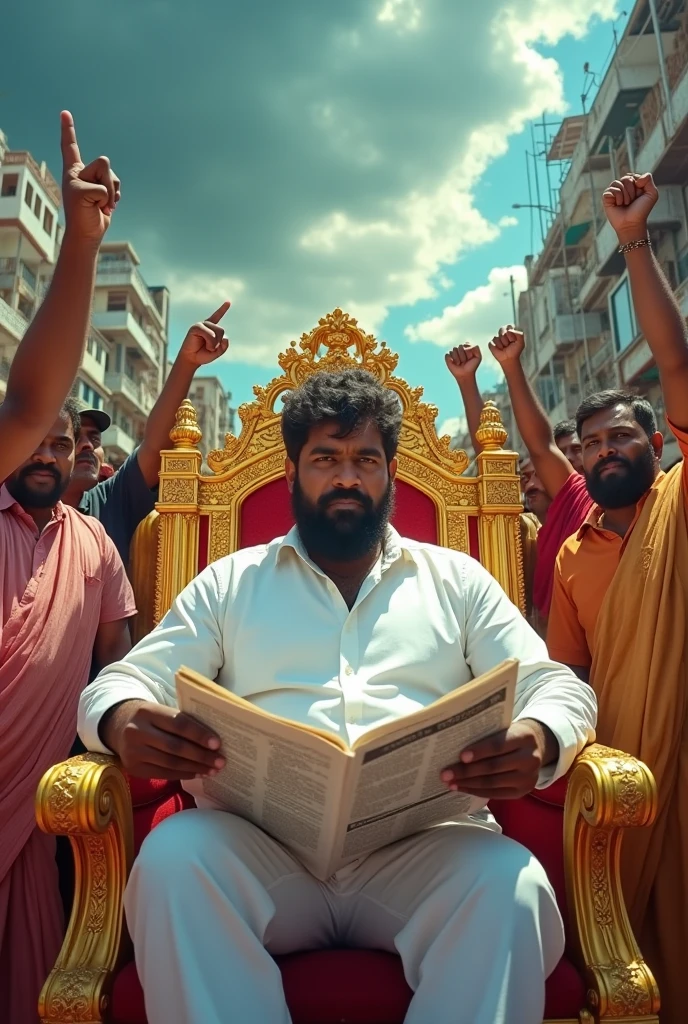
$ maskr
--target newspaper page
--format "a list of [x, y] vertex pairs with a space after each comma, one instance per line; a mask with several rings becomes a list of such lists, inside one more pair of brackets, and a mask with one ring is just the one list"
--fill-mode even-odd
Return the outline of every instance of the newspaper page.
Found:
[[354, 760], [351, 752], [315, 732], [300, 729], [238, 702], [230, 702], [218, 686], [219, 693], [212, 692], [213, 684], [201, 688], [186, 679], [183, 670], [177, 675], [177, 695], [180, 709], [205, 724], [220, 737], [225, 766], [217, 775], [184, 784], [201, 806], [214, 806], [248, 819], [288, 847], [315, 876], [326, 879], [337, 828], [347, 765]]
[[218, 807], [246, 818], [289, 848], [316, 877], [324, 880], [344, 864], [434, 824], [452, 820], [485, 805], [482, 800], [448, 790], [439, 773], [454, 762], [467, 745], [508, 726], [512, 719], [518, 663], [512, 660], [408, 716], [372, 730], [359, 739], [352, 751], [337, 736], [271, 715], [185, 668], [176, 674], [179, 709], [207, 725], [220, 737], [225, 766], [216, 776], [184, 783], [199, 805]]
[[363, 737], [355, 747], [356, 761], [352, 768], [348, 799], [342, 809], [345, 815], [333, 854], [333, 870], [352, 860], [429, 827], [474, 812], [485, 805], [485, 800], [448, 790], [440, 775], [442, 770], [457, 761], [462, 750], [472, 743], [508, 727], [512, 720], [518, 666], [516, 662], [507, 662], [494, 671], [457, 690], [449, 697], [396, 724], [382, 736]]

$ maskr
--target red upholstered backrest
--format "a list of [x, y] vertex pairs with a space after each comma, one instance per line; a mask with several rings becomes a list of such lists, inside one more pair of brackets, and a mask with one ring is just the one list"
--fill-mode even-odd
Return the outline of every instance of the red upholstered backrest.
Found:
[[[285, 478], [281, 478], [265, 485], [252, 493], [244, 500], [241, 510], [240, 537], [239, 543], [241, 548], [265, 543], [288, 532], [293, 524], [290, 499]], [[396, 507], [392, 522], [401, 535], [420, 541], [437, 543], [437, 519], [435, 506], [431, 498], [406, 481], [396, 481]]]

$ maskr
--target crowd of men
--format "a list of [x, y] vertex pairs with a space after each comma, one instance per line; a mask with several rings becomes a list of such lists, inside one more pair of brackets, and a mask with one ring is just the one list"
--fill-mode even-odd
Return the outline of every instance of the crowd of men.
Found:
[[[391, 525], [401, 412], [396, 396], [364, 370], [316, 374], [287, 396], [281, 422], [295, 525], [286, 537], [212, 563], [181, 593], [160, 625], [131, 650], [129, 624], [136, 610], [126, 568], [133, 533], [155, 504], [160, 454], [196, 368], [223, 355], [228, 343], [220, 324], [229, 302], [189, 330], [149, 420], [142, 443], [116, 473], [105, 472], [102, 439], [109, 417], [67, 399], [87, 335], [98, 248], [120, 201], [121, 185], [105, 157], [83, 164], [71, 115], [62, 113], [64, 239], [49, 292], [16, 353], [0, 415], [0, 836], [0, 1018], [16, 1024], [36, 1024], [38, 994], [62, 942], [64, 927], [54, 843], [35, 826], [33, 799], [42, 773], [69, 755], [77, 733], [89, 750], [116, 753], [131, 776], [182, 780], [200, 806], [163, 822], [143, 843], [124, 900], [150, 1024], [220, 1024], [230, 995], [237, 1020], [290, 1021], [273, 954], [343, 944], [397, 951], [413, 993], [407, 1022], [535, 1023], [543, 1020], [545, 980], [564, 952], [563, 925], [550, 882], [529, 852], [500, 834], [488, 810], [490, 799], [516, 799], [565, 775], [576, 756], [595, 737], [648, 763], [659, 786], [657, 823], [625, 841], [622, 879], [632, 924], [662, 990], [662, 1024], [682, 1021], [682, 962], [688, 943], [688, 745], [686, 741], [688, 548], [686, 456], [688, 452], [688, 345], [683, 317], [653, 254], [646, 221], [658, 195], [650, 175], [627, 175], [604, 191], [603, 206], [626, 258], [636, 315], [658, 366], [668, 422], [684, 457], [668, 473], [661, 470], [663, 437], [650, 404], [633, 394], [611, 390], [586, 397], [574, 422], [552, 428], [521, 366], [525, 336], [511, 324], [499, 330], [489, 347], [504, 371], [516, 421], [529, 456], [522, 466], [524, 498], [538, 523], [531, 626], [482, 567], [465, 555], [400, 537]], [[519, 661], [515, 716], [508, 730], [459, 752], [440, 774], [444, 785], [474, 797], [473, 813], [393, 844], [320, 882], [268, 834], [200, 799], [198, 781], [222, 768], [228, 756], [214, 733], [177, 710], [174, 677], [182, 663], [270, 711], [339, 734], [350, 742], [385, 720], [402, 717], [512, 656]], [[480, 349], [459, 345], [445, 359], [460, 388], [474, 445], [483, 403], [476, 381]]]

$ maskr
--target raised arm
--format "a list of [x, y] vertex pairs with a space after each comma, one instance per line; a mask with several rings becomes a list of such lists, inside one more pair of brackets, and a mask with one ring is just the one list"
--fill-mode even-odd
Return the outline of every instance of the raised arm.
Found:
[[445, 354], [445, 362], [450, 372], [458, 384], [463, 403], [472, 444], [476, 456], [483, 450], [476, 437], [484, 404], [483, 399], [477, 384], [476, 374], [482, 359], [480, 347], [465, 344], [454, 348]]
[[510, 325], [501, 328], [490, 344], [490, 350], [501, 366], [505, 375], [517, 426], [537, 474], [549, 497], [553, 500], [575, 470], [556, 444], [551, 424], [526, 375], [521, 360], [525, 347], [524, 334]]
[[81, 359], [88, 330], [92, 296], [99, 246], [120, 196], [120, 183], [106, 157], [100, 157], [87, 166], [82, 162], [71, 114], [65, 111], [61, 114], [62, 190], [65, 215], [65, 233], [50, 287], [42, 304], [19, 345], [11, 367], [5, 399], [0, 408], [0, 482], [32, 453], [48, 432], [69, 392]]
[[650, 348], [658, 367], [667, 417], [672, 424], [680, 429], [688, 429], [688, 344], [685, 321], [675, 297], [649, 245], [644, 243], [648, 240], [648, 217], [659, 196], [651, 174], [625, 176], [613, 182], [603, 194], [603, 204], [608, 220], [616, 232], [622, 250], [632, 243], [642, 243], [624, 251], [637, 320]]
[[148, 418], [143, 440], [137, 454], [140, 469], [147, 484], [152, 488], [157, 485], [160, 467], [160, 451], [169, 447], [169, 435], [174, 423], [177, 410], [188, 394], [194, 375], [200, 366], [211, 363], [227, 351], [229, 343], [219, 322], [231, 306], [227, 300], [204, 321], [195, 324], [189, 329], [159, 397]]

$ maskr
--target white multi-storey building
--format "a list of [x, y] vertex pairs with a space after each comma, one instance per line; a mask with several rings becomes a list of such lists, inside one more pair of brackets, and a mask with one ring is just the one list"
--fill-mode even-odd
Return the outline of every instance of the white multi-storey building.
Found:
[[224, 448], [225, 436], [228, 431], [233, 430], [232, 415], [229, 405], [231, 394], [226, 393], [220, 380], [215, 376], [196, 375], [189, 393], [189, 398], [195, 408], [202, 435], [201, 448], [205, 456], [211, 450]]
[[[91, 326], [86, 349], [72, 391], [90, 407], [107, 410], [114, 422], [103, 438], [107, 457], [116, 466], [131, 453], [143, 434], [146, 419], [159, 393], [166, 374], [169, 293], [165, 287], [148, 287], [140, 273], [138, 256], [130, 243], [104, 241], [100, 248]], [[27, 151], [10, 151], [4, 134], [0, 131], [0, 401], [4, 395], [9, 366], [17, 346], [46, 291], [59, 249], [61, 233], [58, 217], [61, 198], [59, 186], [44, 164], [39, 165]]]
[[100, 250], [91, 323], [105, 341], [104, 351], [96, 342], [93, 353], [85, 355], [83, 370], [88, 368], [94, 372], [102, 368], [103, 383], [109, 394], [109, 403], [106, 407], [112, 418], [112, 425], [103, 437], [107, 456], [115, 466], [132, 452], [141, 439], [147, 418], [160, 392], [166, 373], [169, 293], [165, 287], [148, 287], [139, 270], [139, 259], [132, 245], [127, 242], [104, 241]]
[[39, 165], [27, 151], [10, 151], [5, 135], [0, 130], [0, 401], [4, 395], [9, 366], [15, 350], [42, 297], [45, 276], [51, 273], [60, 237], [58, 214], [60, 203], [60, 188], [44, 164]]
[[[530, 337], [526, 367], [553, 422], [571, 416], [581, 398], [597, 389], [618, 386], [636, 388], [651, 400], [661, 415], [663, 408], [656, 366], [634, 316], [626, 270], [614, 233], [604, 215], [600, 196], [611, 179], [630, 171], [651, 171], [660, 189], [660, 198], [650, 217], [650, 231], [654, 249], [688, 316], [688, 14], [686, 0], [637, 0], [589, 112], [565, 119], [547, 151], [549, 161], [570, 161], [553, 210], [542, 206], [549, 225], [541, 254], [526, 259], [529, 287], [519, 298], [519, 321]], [[666, 462], [677, 456], [676, 446], [667, 431]]]

